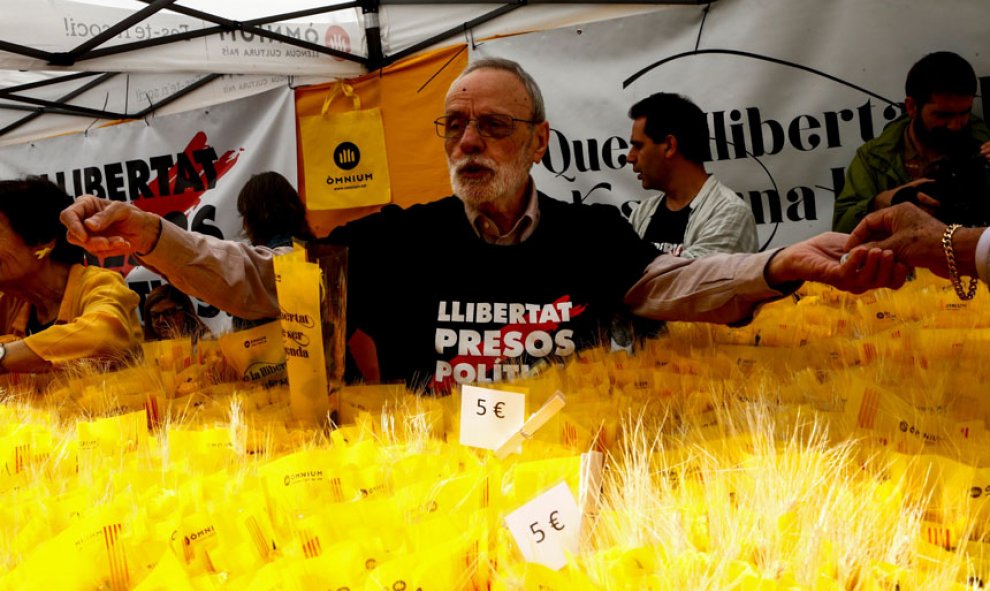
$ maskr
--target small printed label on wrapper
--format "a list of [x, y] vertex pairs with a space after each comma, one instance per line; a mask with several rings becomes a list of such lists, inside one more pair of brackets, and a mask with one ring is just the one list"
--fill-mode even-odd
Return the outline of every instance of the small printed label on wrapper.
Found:
[[565, 482], [561, 482], [507, 516], [505, 522], [526, 561], [541, 564], [554, 570], [559, 570], [567, 564], [567, 555], [578, 553], [580, 539], [581, 513], [573, 494]]
[[462, 445], [492, 450], [496, 449], [524, 425], [526, 394], [489, 389], [466, 385], [461, 388], [462, 399], [461, 404], [460, 441]]

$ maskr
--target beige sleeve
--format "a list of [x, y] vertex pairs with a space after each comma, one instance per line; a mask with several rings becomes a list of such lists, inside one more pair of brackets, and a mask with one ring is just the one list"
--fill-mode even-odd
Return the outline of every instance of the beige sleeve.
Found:
[[695, 259], [689, 259], [668, 255], [660, 255], [649, 264], [640, 280], [626, 293], [625, 300], [635, 314], [649, 318], [672, 321], [701, 321], [726, 324], [744, 323], [751, 320], [759, 305], [782, 297], [787, 294], [770, 287], [765, 280], [764, 270], [768, 262], [779, 250], [752, 254], [717, 254]]
[[173, 224], [163, 222], [161, 236], [153, 250], [140, 258], [141, 262], [164, 277], [183, 292], [231, 314], [248, 319], [277, 317], [279, 313], [274, 276], [273, 256], [291, 249], [283, 248], [273, 249], [220, 239], [193, 232], [184, 231]]

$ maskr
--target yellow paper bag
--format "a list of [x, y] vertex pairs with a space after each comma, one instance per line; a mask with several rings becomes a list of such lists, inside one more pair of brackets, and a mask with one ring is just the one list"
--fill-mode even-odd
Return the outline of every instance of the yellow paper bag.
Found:
[[[299, 117], [299, 131], [305, 182], [305, 201], [309, 210], [331, 210], [383, 204], [391, 202], [390, 180], [385, 147], [384, 131], [380, 108], [360, 109], [360, 99], [349, 85], [341, 83], [331, 88], [320, 114]], [[330, 103], [339, 92], [352, 99], [354, 110], [344, 113], [327, 115]]]
[[276, 275], [276, 285], [281, 313], [282, 338], [289, 378], [290, 402], [293, 419], [314, 424], [323, 424], [329, 419], [330, 401], [324, 354], [324, 345], [321, 324], [321, 272], [318, 265], [298, 260], [291, 255], [280, 255], [273, 258]]

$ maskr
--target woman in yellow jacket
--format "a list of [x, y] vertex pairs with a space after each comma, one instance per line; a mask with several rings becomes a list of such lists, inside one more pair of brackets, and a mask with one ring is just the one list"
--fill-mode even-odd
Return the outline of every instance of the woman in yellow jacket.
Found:
[[80, 248], [68, 243], [58, 214], [73, 201], [58, 186], [42, 178], [30, 178], [22, 180], [0, 181], [0, 373], [45, 372], [65, 363], [82, 359], [119, 360], [140, 346], [142, 331], [137, 315], [139, 296], [129, 289], [119, 273], [92, 266], [82, 266], [83, 254]]

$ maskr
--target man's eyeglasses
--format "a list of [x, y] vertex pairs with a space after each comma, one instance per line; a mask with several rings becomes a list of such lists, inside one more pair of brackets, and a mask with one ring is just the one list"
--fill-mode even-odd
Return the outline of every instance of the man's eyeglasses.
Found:
[[536, 121], [521, 119], [502, 114], [487, 114], [473, 118], [457, 115], [450, 115], [437, 118], [434, 122], [437, 135], [442, 138], [451, 139], [462, 137], [471, 121], [475, 123], [477, 133], [483, 137], [499, 139], [510, 136], [514, 131], [516, 122], [534, 125]]

